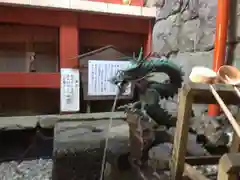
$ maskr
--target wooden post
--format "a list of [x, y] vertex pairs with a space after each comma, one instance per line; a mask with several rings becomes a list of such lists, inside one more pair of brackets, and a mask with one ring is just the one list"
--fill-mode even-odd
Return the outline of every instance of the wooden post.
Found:
[[76, 14], [72, 13], [68, 12], [70, 13], [66, 13], [65, 17], [62, 20], [62, 24], [60, 27], [59, 39], [60, 39], [59, 43], [60, 49], [60, 68], [78, 68], [78, 63], [77, 59], [73, 59], [73, 60], [70, 58], [77, 57], [78, 55], [78, 40], [79, 42], [78, 35], [78, 19]]
[[[233, 136], [232, 143], [230, 148], [230, 152], [233, 153], [235, 153], [240, 152], [240, 136], [239, 138], [236, 132], [233, 132]], [[238, 113], [236, 119], [237, 123], [240, 124], [240, 113]]]
[[179, 101], [178, 118], [176, 126], [176, 131], [174, 137], [174, 141], [172, 158], [170, 163], [171, 179], [172, 180], [181, 180], [184, 170], [185, 157], [187, 144], [188, 137], [189, 123], [189, 118], [191, 117], [192, 103], [192, 98], [189, 93], [188, 91], [183, 88], [182, 88], [179, 94]]
[[240, 168], [240, 154], [232, 153], [228, 154], [223, 155], [219, 162], [218, 175], [217, 180], [236, 180], [238, 179], [238, 175]]
[[77, 57], [78, 55], [78, 40], [79, 42], [78, 35], [78, 18], [77, 14], [71, 12], [67, 12], [63, 18], [61, 20], [61, 24], [59, 33], [59, 37], [60, 65], [60, 71], [61, 73], [61, 68], [78, 68], [78, 60], [76, 59], [72, 59], [73, 57]]
[[87, 101], [87, 104], [86, 113], [91, 113], [91, 101]]
[[148, 25], [148, 33], [145, 40], [144, 45], [144, 55], [146, 56], [150, 53], [152, 52], [152, 34], [153, 24], [152, 20], [149, 20]]

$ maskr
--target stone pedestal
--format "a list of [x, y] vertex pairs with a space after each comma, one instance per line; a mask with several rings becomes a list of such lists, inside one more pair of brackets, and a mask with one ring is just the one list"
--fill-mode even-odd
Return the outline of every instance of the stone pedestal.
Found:
[[[54, 138], [53, 161], [54, 161], [53, 168], [53, 180], [80, 179], [88, 180], [92, 180], [99, 179], [100, 175], [101, 165], [103, 156], [103, 152], [105, 144], [105, 135], [106, 137], [109, 121], [107, 120], [98, 120], [100, 121], [77, 122], [70, 121], [61, 122], [57, 123], [55, 127]], [[110, 141], [118, 141], [118, 138], [126, 137], [126, 139], [128, 135], [126, 132], [128, 131], [127, 126], [122, 126], [125, 122], [121, 120], [114, 120], [112, 129], [110, 133]]]

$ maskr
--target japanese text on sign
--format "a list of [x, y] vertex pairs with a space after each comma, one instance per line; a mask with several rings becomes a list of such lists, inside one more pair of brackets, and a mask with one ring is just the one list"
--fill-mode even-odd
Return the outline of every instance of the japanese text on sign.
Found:
[[80, 85], [79, 70], [75, 69], [67, 68], [62, 68], [61, 71], [61, 111], [64, 112], [70, 112], [79, 111], [80, 107]]
[[[115, 74], [116, 76], [117, 71], [126, 68], [127, 65], [128, 67], [129, 61], [104, 61], [94, 60], [90, 60], [88, 63], [88, 95], [97, 96], [116, 95], [117, 89], [117, 87], [109, 82], [110, 78], [112, 78]], [[131, 91], [131, 84], [129, 84], [129, 85], [126, 89], [125, 93], [122, 95], [130, 95]]]

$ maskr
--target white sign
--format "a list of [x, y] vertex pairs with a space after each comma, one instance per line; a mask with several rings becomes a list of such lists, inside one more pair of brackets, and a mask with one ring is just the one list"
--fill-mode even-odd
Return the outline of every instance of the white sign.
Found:
[[[118, 70], [120, 70], [125, 68], [129, 65], [130, 61], [107, 61], [93, 60], [89, 60], [88, 63], [88, 95], [91, 96], [97, 96], [116, 95], [117, 91], [117, 86], [109, 82], [110, 78], [111, 78], [117, 74]], [[131, 91], [131, 84], [129, 84], [129, 85], [126, 89], [126, 91], [122, 94], [125, 95], [130, 95]]]
[[60, 108], [61, 106], [61, 112], [72, 112], [79, 111], [80, 107], [80, 77], [79, 70], [77, 69], [66, 68], [62, 68], [61, 71], [61, 93], [60, 97], [61, 103]]

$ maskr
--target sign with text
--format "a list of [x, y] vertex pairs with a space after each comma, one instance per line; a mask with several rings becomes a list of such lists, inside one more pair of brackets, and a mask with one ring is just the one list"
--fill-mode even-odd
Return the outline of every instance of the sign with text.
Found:
[[[110, 83], [109, 80], [114, 76], [115, 76], [118, 71], [125, 68], [129, 65], [130, 61], [115, 61], [93, 60], [89, 60], [88, 63], [88, 95], [91, 96], [107, 96], [116, 95], [117, 91], [117, 86]], [[129, 84], [125, 91], [123, 95], [130, 95], [131, 93], [131, 84]]]
[[61, 106], [61, 112], [75, 112], [80, 110], [80, 77], [79, 70], [77, 69], [65, 68], [61, 68], [61, 86], [60, 99], [61, 103], [60, 108]]

